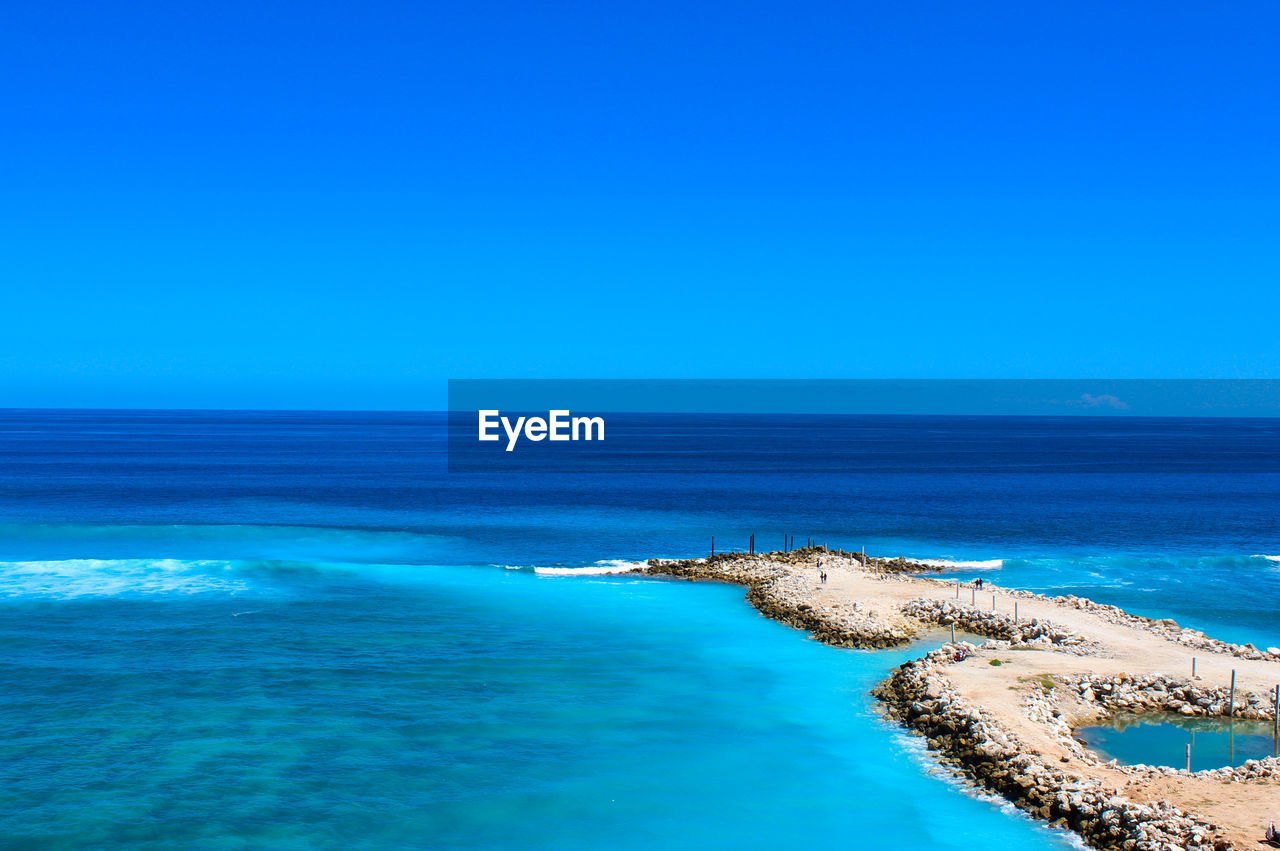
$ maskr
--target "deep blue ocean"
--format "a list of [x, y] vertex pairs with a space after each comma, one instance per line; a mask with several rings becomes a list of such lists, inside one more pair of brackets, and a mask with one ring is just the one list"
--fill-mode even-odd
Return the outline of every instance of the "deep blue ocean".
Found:
[[926, 843], [941, 847], [1065, 848], [1067, 839], [935, 773], [916, 741], [880, 720], [866, 691], [921, 647], [885, 652], [838, 651], [757, 615], [736, 587], [601, 575], [555, 576], [547, 568], [602, 568], [652, 556], [703, 556], [715, 534], [718, 549], [780, 547], [787, 533], [840, 547], [954, 562], [961, 576], [1085, 596], [1259, 646], [1280, 645], [1280, 424], [1265, 420], [1095, 418], [687, 417], [646, 433], [662, 472], [636, 472], [621, 458], [610, 473], [448, 472], [445, 417], [439, 414], [2, 411], [0, 424], [0, 845], [19, 847], [424, 847], [437, 848], [756, 847], [818, 843]]

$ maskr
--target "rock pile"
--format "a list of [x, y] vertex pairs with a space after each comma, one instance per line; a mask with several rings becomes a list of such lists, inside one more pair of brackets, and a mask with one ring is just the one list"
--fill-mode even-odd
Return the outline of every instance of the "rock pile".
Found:
[[[1131, 614], [1118, 607], [1099, 603], [1086, 598], [1070, 595], [1053, 597], [1019, 589], [1011, 589], [989, 584], [984, 590], [997, 593], [1004, 597], [1043, 601], [1091, 613], [1108, 622], [1152, 633], [1179, 644], [1207, 652], [1216, 653], [1252, 660], [1280, 661], [1280, 647], [1259, 648], [1250, 643], [1235, 644], [1208, 637], [1201, 631], [1182, 627], [1171, 619], [1157, 619]], [[920, 577], [901, 575], [903, 581], [930, 581], [931, 577]], [[955, 582], [933, 579], [934, 584], [950, 588], [955, 587]], [[886, 571], [885, 579], [899, 578], [894, 574]], [[928, 568], [927, 572], [937, 572], [937, 568]]]
[[1193, 648], [1253, 660], [1280, 661], [1280, 648], [1272, 647], [1262, 650], [1251, 644], [1234, 644], [1209, 637], [1200, 631], [1181, 627], [1172, 619], [1155, 619], [1131, 614], [1118, 607], [1098, 603], [1088, 599], [1072, 595], [1049, 598], [1021, 591], [1006, 592], [1015, 596], [1030, 596], [1048, 600], [1057, 604], [1089, 612], [1109, 622], [1127, 626], [1160, 635], [1168, 640]]
[[967, 631], [997, 639], [1015, 647], [1057, 647], [1080, 655], [1097, 649], [1097, 645], [1070, 629], [1043, 618], [1026, 618], [1016, 619], [1009, 615], [981, 609], [972, 605], [958, 604], [951, 601], [917, 598], [902, 605], [902, 613], [923, 622], [935, 623], [945, 626], [953, 624]]
[[[1227, 716], [1230, 707], [1230, 689], [1226, 687], [1211, 687], [1185, 679], [1162, 675], [1120, 676], [1085, 676], [1060, 678], [1063, 684], [1076, 690], [1083, 701], [1097, 704], [1109, 712], [1170, 712], [1189, 717]], [[1233, 717], [1248, 719], [1274, 718], [1273, 708], [1269, 698], [1237, 690], [1235, 698]]]
[[923, 734], [939, 757], [985, 788], [998, 793], [1038, 818], [1072, 829], [1097, 848], [1154, 851], [1183, 848], [1193, 851], [1224, 851], [1232, 846], [1216, 827], [1166, 802], [1142, 804], [1127, 799], [1096, 779], [1080, 779], [1045, 763], [986, 713], [963, 699], [942, 673], [941, 662], [953, 658], [959, 646], [949, 645], [922, 658], [903, 665], [874, 692], [894, 718]]

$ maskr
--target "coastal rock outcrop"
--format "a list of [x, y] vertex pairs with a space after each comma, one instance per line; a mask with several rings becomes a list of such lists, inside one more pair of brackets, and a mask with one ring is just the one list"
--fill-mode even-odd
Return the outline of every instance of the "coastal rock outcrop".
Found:
[[[1175, 712], [1182, 716], [1273, 718], [1273, 697], [1238, 689], [1233, 706], [1229, 688], [1157, 673], [1130, 645], [1158, 646], [1167, 658], [1166, 640], [1182, 646], [1172, 654], [1191, 671], [1196, 650], [1267, 662], [1280, 660], [1280, 651], [1217, 641], [1168, 620], [1144, 618], [1078, 597], [1053, 597], [987, 584], [983, 591], [1016, 602], [989, 609], [961, 599], [956, 582], [920, 574], [937, 573], [937, 566], [900, 559], [885, 560], [811, 547], [784, 553], [725, 553], [705, 559], [650, 560], [643, 572], [686, 579], [736, 583], [747, 587], [747, 599], [765, 615], [811, 633], [816, 639], [839, 647], [878, 648], [902, 645], [936, 627], [951, 627], [989, 639], [979, 647], [955, 642], [901, 667], [874, 691], [890, 716], [927, 737], [931, 753], [985, 790], [1000, 795], [1036, 817], [1076, 832], [1092, 845], [1104, 849], [1224, 851], [1250, 835], [1237, 810], [1224, 808], [1216, 789], [1235, 783], [1265, 810], [1280, 777], [1280, 759], [1253, 760], [1241, 766], [1193, 773], [1164, 766], [1127, 766], [1104, 760], [1076, 739], [1071, 724], [1124, 713]], [[1004, 678], [990, 674], [1011, 661], [989, 658], [992, 668], [956, 670], [950, 666], [973, 653], [1010, 649], [1052, 651], [1025, 655], [1006, 684], [1018, 694], [1013, 704], [992, 697], [989, 711], [962, 697], [961, 687], [979, 694]], [[1097, 674], [1094, 659], [1114, 673], [1120, 660], [1131, 661], [1140, 674]], [[1021, 607], [1040, 616], [1017, 618], [1017, 599], [1045, 603]], [[1126, 634], [1119, 643], [1100, 644], [1118, 625]], [[1259, 669], [1251, 662], [1244, 680], [1257, 689]], [[1218, 826], [1189, 811], [1187, 807], [1213, 816]], [[1064, 653], [1062, 669], [1048, 660]], [[1152, 635], [1130, 636], [1128, 629]], [[1027, 741], [1052, 753], [1048, 757]]]
[[797, 551], [793, 553], [756, 556], [731, 553], [695, 560], [649, 560], [647, 570], [648, 574], [663, 574], [694, 580], [729, 582], [746, 586], [748, 600], [766, 616], [797, 628], [807, 630], [818, 640], [834, 646], [857, 649], [878, 649], [908, 644], [914, 632], [904, 623], [887, 619], [877, 611], [865, 609], [857, 604], [843, 605], [826, 602], [816, 593], [811, 582], [786, 566], [808, 558]]
[[999, 794], [1036, 817], [1075, 830], [1094, 848], [1151, 851], [1185, 848], [1189, 851], [1224, 851], [1232, 846], [1216, 827], [1171, 804], [1160, 802], [1144, 804], [1132, 801], [1097, 779], [1078, 778], [1050, 765], [985, 712], [964, 700], [947, 679], [942, 668], [962, 647], [949, 645], [921, 659], [905, 663], [874, 691], [892, 717], [925, 736], [937, 756], [982, 787]]
[[1119, 675], [1115, 676], [1086, 676], [1057, 678], [1065, 685], [1075, 690], [1082, 701], [1094, 703], [1108, 712], [1167, 712], [1200, 717], [1229, 716], [1246, 719], [1274, 718], [1273, 704], [1269, 698], [1248, 692], [1236, 691], [1233, 705], [1230, 688], [1224, 686], [1214, 687], [1191, 680], [1162, 675], [1145, 675], [1136, 677]]
[[902, 605], [902, 613], [921, 621], [945, 626], [954, 625], [969, 632], [990, 637], [1007, 643], [1012, 647], [1054, 647], [1078, 654], [1082, 654], [1098, 650], [1097, 645], [1070, 629], [1043, 618], [1015, 618], [1011, 615], [981, 609], [975, 606], [944, 600], [917, 598]]
[[[1280, 662], [1280, 648], [1268, 648], [1263, 651], [1251, 644], [1234, 644], [1209, 637], [1200, 631], [1181, 627], [1172, 619], [1156, 619], [1131, 614], [1118, 607], [1095, 602], [1087, 598], [1069, 595], [1056, 597], [1041, 597], [1057, 604], [1089, 612], [1109, 622], [1132, 627], [1159, 635], [1169, 640], [1185, 646], [1214, 653], [1219, 653], [1249, 660], [1264, 660]], [[1026, 596], [1030, 592], [1009, 592], [1019, 596]]]

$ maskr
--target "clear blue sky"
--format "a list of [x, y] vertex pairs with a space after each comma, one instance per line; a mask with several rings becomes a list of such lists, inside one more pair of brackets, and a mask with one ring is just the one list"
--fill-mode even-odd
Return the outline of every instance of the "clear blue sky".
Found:
[[1280, 143], [1276, 3], [1090, 3], [355, 3], [8, 3], [0, 17], [0, 277], [0, 406], [442, 408], [447, 377], [1280, 377]]

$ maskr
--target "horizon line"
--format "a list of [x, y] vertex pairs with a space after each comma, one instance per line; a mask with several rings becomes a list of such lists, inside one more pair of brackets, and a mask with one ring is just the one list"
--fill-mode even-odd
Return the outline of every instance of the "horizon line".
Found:
[[[1079, 419], [1209, 419], [1272, 420], [1280, 419], [1280, 413], [1243, 415], [1226, 413], [1166, 414], [1145, 414], [1113, 409], [1088, 412], [1056, 413], [989, 413], [824, 411], [820, 412], [788, 411], [636, 411], [597, 409], [583, 409], [590, 413], [630, 416], [787, 416], [822, 417], [891, 417], [914, 418], [943, 417], [968, 418]], [[212, 413], [281, 414], [439, 414], [443, 415], [471, 413], [472, 409], [346, 408], [223, 408], [201, 407], [100, 407], [45, 406], [34, 407], [0, 406], [0, 413], [34, 413], [51, 412], [80, 413]], [[524, 410], [512, 408], [511, 413], [540, 413], [543, 408]]]

